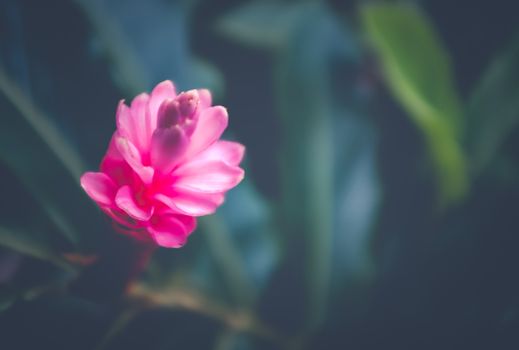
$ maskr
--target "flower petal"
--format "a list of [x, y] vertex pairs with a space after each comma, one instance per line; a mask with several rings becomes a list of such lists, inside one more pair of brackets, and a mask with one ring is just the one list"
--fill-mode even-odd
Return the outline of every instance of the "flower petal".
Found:
[[154, 207], [150, 205], [148, 206], [139, 206], [136, 201], [132, 190], [130, 186], [122, 186], [118, 191], [115, 197], [115, 201], [117, 206], [125, 212], [131, 217], [137, 220], [144, 221], [148, 221], [151, 217], [153, 215]]
[[117, 148], [116, 143], [116, 139], [121, 135], [116, 131], [115, 131], [112, 136], [106, 153], [105, 156], [106, 157], [112, 158], [120, 160], [124, 160], [124, 159]]
[[244, 170], [236, 166], [232, 166], [221, 161], [210, 161], [208, 162], [198, 162], [188, 163], [181, 166], [174, 171], [174, 175], [178, 177], [173, 186], [176, 189], [193, 191], [207, 193], [217, 193], [226, 191], [235, 186], [244, 178]]
[[117, 131], [119, 135], [133, 142], [137, 139], [137, 127], [134, 122], [135, 122], [134, 118], [133, 118], [131, 109], [124, 103], [124, 100], [121, 100], [119, 103], [116, 114]]
[[103, 173], [99, 172], [87, 172], [81, 176], [80, 182], [82, 187], [91, 198], [101, 206], [112, 206], [114, 202], [114, 199], [117, 189], [116, 185], [109, 176]]
[[158, 215], [154, 217], [150, 226], [148, 226], [148, 231], [157, 244], [164, 247], [173, 248], [180, 248], [185, 244], [190, 233], [192, 233], [196, 227], [196, 219], [192, 217], [177, 215]]
[[137, 148], [127, 139], [123, 137], [116, 137], [115, 143], [118, 150], [124, 159], [133, 170], [141, 179], [145, 184], [150, 184], [152, 181], [154, 173], [154, 169], [149, 166], [144, 166], [142, 163], [141, 155]]
[[188, 163], [193, 163], [213, 161], [222, 161], [227, 164], [233, 166], [238, 166], [242, 160], [245, 153], [245, 147], [241, 144], [236, 142], [226, 141], [217, 141], [205, 150], [194, 157]]
[[167, 206], [176, 213], [192, 216], [200, 216], [212, 214], [216, 211], [216, 208], [222, 204], [224, 200], [224, 193], [218, 193], [214, 194], [206, 193], [198, 193], [187, 190], [181, 192], [177, 192], [173, 195], [161, 194], [163, 193], [156, 194], [154, 198]]
[[141, 152], [141, 154], [146, 152], [148, 148], [151, 137], [151, 131], [148, 130], [147, 123], [148, 105], [149, 95], [145, 93], [141, 93], [132, 100], [131, 106], [131, 110], [132, 120], [134, 128], [135, 128], [133, 132], [135, 139], [129, 139]]
[[198, 89], [198, 95], [200, 100], [199, 107], [200, 108], [206, 108], [211, 107], [212, 103], [212, 96], [210, 91], [206, 89]]
[[101, 163], [100, 168], [101, 172], [107, 174], [117, 185], [121, 186], [127, 184], [131, 182], [133, 178], [133, 172], [131, 168], [128, 164], [124, 159], [118, 150], [115, 141], [118, 136], [118, 132], [114, 132], [107, 151]]
[[150, 97], [148, 107], [149, 116], [148, 125], [151, 134], [154, 131], [157, 125], [157, 117], [159, 108], [163, 101], [167, 98], [175, 99], [176, 95], [176, 90], [174, 85], [169, 79], [158, 84], [153, 90]]
[[204, 150], [219, 139], [228, 124], [228, 117], [227, 110], [221, 106], [216, 106], [214, 107], [206, 108], [200, 112], [199, 118], [195, 129], [191, 137], [191, 141], [185, 156], [186, 160]]

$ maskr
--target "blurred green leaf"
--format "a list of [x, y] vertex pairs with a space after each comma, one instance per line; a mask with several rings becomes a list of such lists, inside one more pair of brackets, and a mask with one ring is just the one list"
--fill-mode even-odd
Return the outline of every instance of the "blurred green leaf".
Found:
[[0, 69], [0, 104], [6, 106], [5, 114], [0, 120], [0, 160], [5, 163], [34, 197], [59, 230], [70, 242], [83, 249], [91, 249], [102, 225], [99, 224], [100, 217], [87, 197], [79, 186], [79, 178], [84, 168], [81, 159], [60, 133], [50, 120], [29, 101], [9, 78]]
[[44, 234], [40, 232], [28, 231], [4, 227], [0, 227], [0, 245], [6, 247], [22, 254], [40, 259], [49, 261], [61, 267], [71, 269], [74, 267], [63, 258], [60, 251], [53, 246], [50, 239]]
[[228, 13], [217, 22], [217, 28], [222, 34], [239, 42], [245, 45], [251, 45], [264, 48], [275, 49], [281, 48], [287, 43], [293, 27], [305, 13], [305, 6], [299, 6], [297, 5], [272, 1], [257, 1], [255, 2], [250, 2]]
[[280, 215], [283, 230], [287, 235], [290, 250], [297, 249], [298, 253], [293, 253], [296, 260], [304, 262], [304, 309], [305, 327], [310, 328], [316, 327], [324, 319], [329, 295], [332, 255], [334, 192], [334, 131], [333, 118], [340, 114], [334, 108], [330, 67], [333, 60], [342, 55], [346, 48], [350, 44], [340, 25], [326, 7], [314, 3], [302, 5], [304, 14], [293, 28], [286, 46], [279, 54], [275, 71], [277, 102], [282, 119], [283, 135], [283, 147], [281, 151], [282, 186], [282, 206]]
[[464, 122], [459, 100], [452, 78], [450, 64], [447, 54], [428, 19], [417, 9], [409, 5], [385, 4], [375, 4], [362, 7], [362, 17], [366, 32], [380, 57], [388, 85], [394, 94], [423, 133], [430, 151], [437, 175], [441, 203], [446, 205], [462, 198], [468, 189], [468, 181], [464, 155], [459, 143], [464, 129]]
[[472, 94], [467, 107], [467, 145], [471, 169], [475, 175], [484, 169], [499, 149], [504, 140], [519, 122], [519, 41], [517, 37], [510, 47], [496, 57], [477, 85]]
[[[337, 118], [334, 126], [336, 150], [335, 161], [335, 210], [333, 251], [332, 288], [338, 298], [345, 299], [341, 292], [346, 288], [351, 288], [357, 283], [363, 283], [373, 278], [374, 268], [371, 245], [372, 232], [377, 222], [377, 217], [382, 195], [377, 164], [377, 144], [378, 138], [374, 128], [367, 117], [369, 113], [365, 110], [358, 116], [346, 107], [340, 109], [342, 118]], [[342, 82], [346, 87], [349, 82]]]
[[[337, 102], [343, 99], [343, 91], [356, 96], [360, 93], [351, 88], [355, 77], [346, 75], [344, 80], [335, 85], [332, 81], [336, 73], [330, 70], [334, 63], [348, 58], [350, 65], [359, 59], [359, 48], [354, 37], [347, 27], [337, 21], [325, 6], [314, 4], [281, 4], [257, 2], [244, 5], [223, 18], [217, 28], [229, 37], [242, 43], [275, 50], [276, 66], [275, 75], [278, 106], [283, 120], [283, 149], [281, 154], [283, 202], [280, 218], [290, 254], [283, 264], [287, 270], [298, 270], [304, 260], [304, 281], [299, 280], [300, 273], [288, 278], [281, 272], [272, 285], [277, 291], [268, 291], [264, 303], [299, 310], [290, 317], [307, 327], [315, 327], [324, 317], [330, 284], [344, 285], [348, 278], [359, 273], [366, 259], [370, 230], [379, 196], [374, 167], [374, 141], [369, 127], [350, 118], [343, 105]], [[358, 211], [344, 212], [351, 202], [360, 200], [353, 188], [361, 188], [363, 199]], [[293, 300], [280, 299], [278, 289], [289, 289]], [[342, 249], [346, 247], [357, 253], [347, 260]], [[334, 224], [349, 224], [342, 230], [334, 230]], [[352, 142], [341, 131], [354, 138], [366, 142]], [[341, 193], [336, 196], [332, 188], [338, 184]], [[340, 164], [341, 172], [336, 172], [336, 164]], [[362, 155], [362, 159], [354, 156], [357, 151]]]
[[216, 266], [220, 268], [220, 272], [225, 280], [225, 284], [229, 287], [229, 291], [233, 298], [238, 304], [243, 305], [251, 304], [251, 299], [254, 299], [254, 290], [243, 263], [243, 257], [238, 250], [225, 222], [221, 216], [212, 215], [207, 217], [201, 218], [199, 222], [206, 237], [212, 258], [216, 262]]
[[270, 277], [273, 269], [277, 264], [279, 256], [279, 235], [273, 224], [271, 208], [268, 203], [255, 189], [250, 179], [245, 179], [240, 185], [227, 194], [226, 202], [220, 209], [220, 214], [226, 221], [230, 233], [242, 260], [243, 266], [253, 288], [250, 296], [254, 301], [263, 290]]
[[154, 2], [143, 2], [139, 0], [121, 1], [91, 0], [74, 0], [85, 12], [91, 23], [104, 53], [108, 56], [112, 63], [113, 76], [122, 90], [134, 95], [140, 93], [144, 89], [152, 89], [158, 82], [168, 79], [173, 80], [182, 91], [193, 88], [209, 88], [217, 96], [221, 95], [223, 87], [223, 79], [216, 69], [208, 63], [195, 58], [189, 50], [188, 41], [188, 28], [190, 16], [193, 5], [192, 1]]
[[208, 242], [209, 252], [213, 262], [217, 260], [217, 264], [210, 263], [211, 268], [207, 267], [199, 272], [205, 275], [205, 280], [211, 280], [211, 276], [221, 275], [230, 291], [229, 291], [239, 306], [253, 306], [258, 297], [265, 287], [273, 269], [278, 260], [278, 246], [271, 220], [272, 216], [266, 203], [261, 196], [257, 193], [249, 180], [245, 179], [239, 186], [228, 193], [224, 204], [219, 210], [218, 215], [201, 218], [200, 222], [202, 230]]
[[[323, 89], [322, 82], [315, 78], [322, 73], [319, 69], [322, 65], [310, 65], [305, 68], [293, 67], [295, 62], [302, 63], [305, 59], [299, 56], [299, 61], [294, 61], [292, 57], [283, 57], [277, 72], [278, 82], [277, 92], [281, 110], [285, 123], [284, 128], [285, 142], [281, 157], [282, 167], [282, 186], [284, 202], [283, 215], [284, 231], [293, 236], [299, 233], [306, 243], [304, 250], [308, 255], [303, 259], [307, 276], [305, 283], [307, 292], [308, 322], [322, 322], [329, 285], [329, 276], [332, 227], [331, 228], [332, 197], [332, 158], [333, 147], [332, 143], [329, 105], [326, 99], [327, 93]], [[304, 69], [311, 73], [307, 75], [301, 73]], [[306, 91], [300, 88], [305, 86], [311, 87]], [[299, 50], [293, 51], [302, 54]]]

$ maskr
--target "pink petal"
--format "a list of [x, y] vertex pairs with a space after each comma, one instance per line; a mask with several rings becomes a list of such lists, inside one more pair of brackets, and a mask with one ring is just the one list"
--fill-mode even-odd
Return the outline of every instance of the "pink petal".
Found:
[[175, 99], [176, 95], [176, 90], [172, 82], [167, 80], [158, 84], [153, 90], [150, 97], [148, 106], [149, 118], [148, 123], [150, 132], [154, 131], [157, 125], [157, 117], [159, 108], [163, 101], [167, 98]]
[[219, 139], [228, 124], [228, 115], [226, 109], [221, 106], [216, 106], [214, 107], [206, 108], [200, 112], [199, 118], [195, 129], [191, 137], [191, 141], [185, 156], [188, 159], [204, 150]]
[[117, 132], [115, 132], [112, 137], [107, 152], [102, 160], [100, 167], [101, 172], [106, 174], [119, 186], [127, 184], [131, 182], [133, 178], [133, 172], [131, 168], [121, 155], [116, 146], [116, 138], [119, 137]]
[[115, 201], [117, 206], [125, 212], [131, 217], [137, 220], [146, 221], [150, 219], [153, 214], [154, 207], [150, 205], [146, 206], [141, 206], [137, 203], [135, 199], [135, 195], [132, 190], [130, 186], [124, 186], [120, 188], [115, 197]]
[[124, 159], [128, 164], [141, 179], [145, 184], [149, 184], [153, 181], [154, 169], [148, 166], [144, 166], [142, 163], [141, 155], [138, 149], [127, 139], [123, 137], [116, 137], [115, 143], [118, 150]]
[[187, 148], [188, 143], [188, 139], [184, 132], [181, 128], [173, 126], [169, 128], [157, 128], [153, 134], [152, 140], [150, 157], [152, 166], [157, 170], [158, 170], [165, 174], [169, 173], [174, 167], [176, 165]]
[[214, 213], [217, 207], [223, 203], [224, 197], [223, 193], [212, 194], [204, 193], [197, 193], [186, 190], [182, 192], [178, 192], [174, 195], [156, 194], [154, 198], [167, 206], [176, 213], [192, 216], [199, 216], [208, 215]]
[[196, 220], [191, 217], [176, 215], [162, 215], [153, 217], [152, 224], [148, 228], [149, 233], [158, 245], [170, 248], [180, 248], [185, 244], [189, 235], [196, 227]]
[[210, 162], [200, 162], [188, 163], [181, 166], [174, 171], [174, 175], [179, 177], [173, 185], [173, 188], [206, 193], [213, 193], [224, 192], [237, 185], [244, 178], [244, 170], [236, 166], [232, 166], [221, 161], [212, 161]]
[[131, 107], [131, 112], [134, 129], [133, 133], [135, 138], [134, 139], [130, 139], [141, 152], [148, 149], [151, 136], [151, 131], [148, 130], [147, 124], [148, 104], [149, 96], [145, 93], [141, 93], [132, 100]]
[[183, 225], [186, 227], [186, 231], [189, 236], [196, 228], [197, 226], [197, 223], [196, 218], [190, 216], [182, 215], [176, 215], [176, 218], [183, 223]]
[[222, 161], [229, 165], [234, 166], [238, 166], [242, 160], [245, 152], [245, 148], [242, 144], [235, 142], [228, 141], [224, 141], [220, 140], [211, 145], [211, 146], [191, 159], [188, 163], [193, 163], [215, 161]]
[[125, 185], [131, 183], [133, 179], [133, 170], [124, 159], [120, 160], [121, 159], [111, 158], [109, 156], [105, 156], [102, 161], [100, 168], [102, 172], [106, 174], [119, 186]]
[[81, 176], [80, 182], [82, 187], [91, 198], [101, 206], [112, 206], [113, 204], [115, 195], [117, 190], [116, 185], [109, 176], [103, 173], [99, 172], [87, 172]]
[[137, 127], [134, 122], [134, 118], [133, 118], [131, 109], [124, 103], [124, 100], [121, 100], [119, 103], [116, 114], [117, 131], [119, 135], [133, 142], [137, 139], [137, 133], [136, 135]]
[[124, 159], [118, 150], [116, 146], [116, 139], [121, 135], [116, 131], [115, 131], [112, 136], [106, 153], [105, 156], [106, 157], [122, 160], [124, 160]]
[[212, 96], [210, 91], [206, 89], [199, 89], [198, 91], [198, 95], [200, 100], [199, 107], [202, 108], [206, 108], [211, 107], [212, 103]]

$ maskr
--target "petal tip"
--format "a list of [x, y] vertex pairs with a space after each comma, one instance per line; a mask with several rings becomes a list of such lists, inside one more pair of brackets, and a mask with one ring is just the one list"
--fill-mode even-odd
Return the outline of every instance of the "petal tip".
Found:
[[116, 188], [115, 184], [111, 178], [104, 173], [100, 172], [85, 172], [80, 178], [80, 184], [83, 189], [89, 197], [101, 206], [108, 206], [112, 205], [114, 199]]
[[155, 96], [158, 94], [176, 95], [176, 90], [175, 86], [171, 80], [164, 80], [156, 85], [152, 91], [151, 95]]

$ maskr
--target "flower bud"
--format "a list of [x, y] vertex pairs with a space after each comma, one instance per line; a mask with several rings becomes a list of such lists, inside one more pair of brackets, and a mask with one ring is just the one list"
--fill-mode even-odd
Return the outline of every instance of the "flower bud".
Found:
[[181, 123], [181, 115], [179, 111], [179, 104], [176, 100], [172, 99], [167, 99], [159, 106], [157, 125], [158, 128], [164, 129]]
[[179, 95], [176, 100], [178, 103], [178, 109], [180, 113], [183, 117], [190, 118], [194, 115], [198, 106], [199, 102], [199, 96], [197, 90], [190, 90]]
[[168, 128], [157, 128], [152, 136], [150, 157], [152, 166], [164, 173], [169, 173], [178, 162], [188, 146], [188, 140], [182, 128], [175, 126]]

